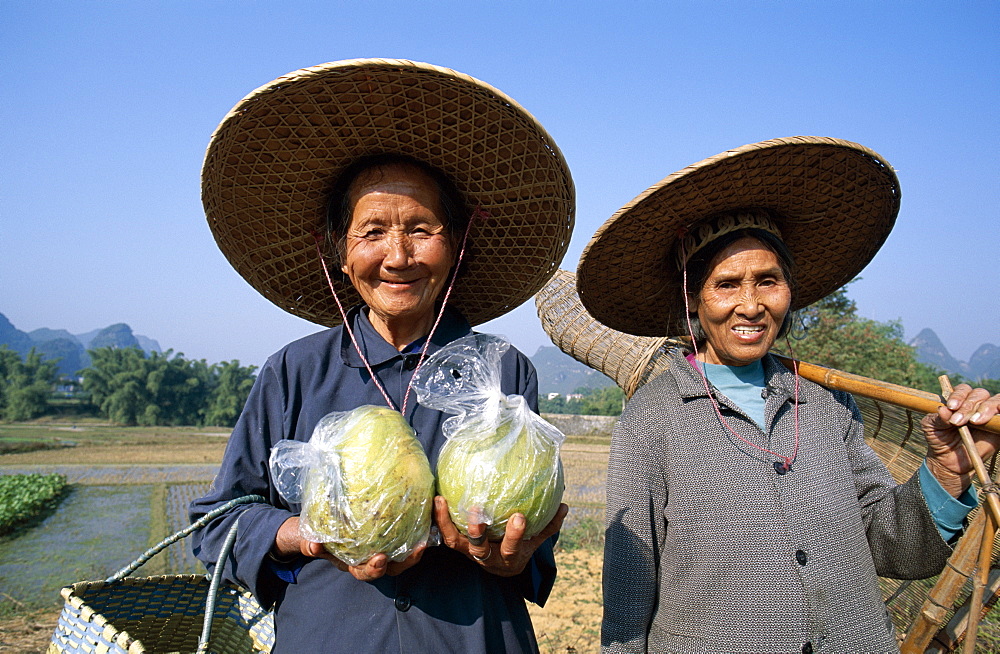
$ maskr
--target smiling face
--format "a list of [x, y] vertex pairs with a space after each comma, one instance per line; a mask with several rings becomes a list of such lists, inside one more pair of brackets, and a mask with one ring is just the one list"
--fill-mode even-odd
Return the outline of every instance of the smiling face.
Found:
[[708, 363], [736, 366], [746, 365], [762, 358], [770, 349], [776, 339], [791, 302], [791, 290], [776, 254], [755, 238], [747, 237], [735, 241], [715, 255], [709, 266], [710, 271], [695, 301], [695, 309], [707, 339], [702, 358]]
[[442, 290], [454, 261], [454, 248], [450, 234], [443, 221], [438, 187], [434, 180], [423, 171], [407, 164], [390, 164], [363, 172], [351, 185], [348, 193], [353, 212], [347, 231], [343, 270], [370, 309], [370, 318], [377, 331], [395, 346], [402, 347], [427, 333], [433, 321], [435, 301]]

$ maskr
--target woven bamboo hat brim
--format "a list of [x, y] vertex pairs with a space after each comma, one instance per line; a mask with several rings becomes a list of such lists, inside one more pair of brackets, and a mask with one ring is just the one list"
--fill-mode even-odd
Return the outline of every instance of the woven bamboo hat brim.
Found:
[[649, 337], [637, 336], [612, 329], [596, 321], [583, 306], [577, 293], [576, 274], [559, 269], [535, 297], [536, 307], [543, 329], [555, 345], [578, 361], [611, 377], [629, 398], [643, 384], [666, 370], [669, 366], [670, 358], [664, 355], [672, 349], [685, 346], [683, 341], [665, 337]]
[[802, 136], [770, 140], [729, 150], [673, 173], [624, 206], [599, 228], [582, 253], [577, 280], [581, 301], [596, 319], [614, 329], [640, 336], [665, 336], [686, 333], [684, 309], [680, 301], [681, 276], [675, 255], [679, 232], [709, 221], [719, 214], [742, 209], [761, 209], [770, 214], [795, 260], [797, 290], [792, 303], [793, 311], [815, 302], [850, 281], [871, 261], [892, 229], [900, 206], [900, 189], [894, 170], [880, 155], [856, 143], [832, 138]]
[[[466, 199], [470, 216], [478, 206], [487, 215], [474, 220], [462, 270], [449, 301], [474, 325], [496, 318], [528, 300], [555, 271], [568, 246], [574, 221], [575, 193], [568, 165], [552, 138], [529, 113], [504, 93], [478, 80], [446, 68], [403, 60], [359, 59], [324, 64], [292, 72], [250, 93], [229, 112], [211, 137], [202, 172], [202, 201], [215, 240], [233, 267], [259, 292], [282, 309], [316, 323], [332, 327], [342, 321], [316, 253], [315, 235], [325, 229], [328, 195], [339, 174], [352, 162], [366, 155], [396, 153], [411, 156], [442, 170]], [[339, 273], [339, 264], [328, 262], [338, 295], [347, 307], [361, 301], [355, 289]]]

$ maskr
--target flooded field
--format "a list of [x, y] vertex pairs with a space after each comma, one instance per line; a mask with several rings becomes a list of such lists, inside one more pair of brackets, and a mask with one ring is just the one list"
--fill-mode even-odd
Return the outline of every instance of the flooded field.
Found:
[[606, 479], [608, 451], [607, 446], [583, 445], [568, 443], [563, 447], [562, 457], [566, 487], [563, 501], [570, 506], [570, 511], [564, 524], [565, 528], [569, 529], [583, 522], [603, 524], [606, 499]]
[[104, 578], [134, 558], [135, 554], [145, 548], [149, 537], [151, 486], [82, 486], [73, 489], [58, 511], [38, 526], [16, 538], [0, 543], [0, 598], [30, 606], [40, 606], [59, 602], [58, 589], [64, 585], [78, 581]]
[[[152, 545], [187, 525], [187, 505], [206, 491], [216, 471], [216, 466], [100, 466], [40, 465], [36, 466], [0, 467], [0, 474], [39, 472], [64, 474], [73, 488], [57, 511], [40, 524], [10, 539], [0, 542], [0, 611], [6, 602], [29, 608], [57, 606], [61, 603], [60, 587], [79, 581], [105, 579], [134, 560]], [[188, 543], [182, 540], [148, 562], [137, 574], [197, 574], [205, 571], [191, 554]]]
[[[66, 476], [73, 489], [56, 512], [38, 526], [0, 543], [0, 612], [6, 602], [25, 608], [59, 606], [59, 588], [78, 581], [104, 579], [128, 564], [154, 544], [188, 525], [187, 510], [189, 503], [206, 492], [218, 468], [215, 464], [78, 465], [56, 464], [0, 465], [0, 474], [39, 473], [58, 473]], [[567, 487], [564, 500], [571, 508], [564, 530], [585, 527], [591, 541], [599, 537], [603, 517], [607, 446], [569, 442], [564, 446], [563, 457]], [[202, 574], [203, 566], [191, 555], [188, 541], [180, 541], [149, 561], [136, 575], [169, 574]]]

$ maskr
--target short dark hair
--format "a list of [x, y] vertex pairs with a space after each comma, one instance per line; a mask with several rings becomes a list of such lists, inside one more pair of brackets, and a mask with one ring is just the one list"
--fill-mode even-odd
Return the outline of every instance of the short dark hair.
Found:
[[[773, 233], [762, 229], [746, 228], [727, 233], [712, 241], [696, 252], [689, 258], [686, 267], [689, 298], [700, 296], [702, 290], [711, 272], [710, 265], [717, 254], [733, 243], [743, 238], [753, 238], [776, 255], [783, 274], [791, 291], [792, 299], [796, 294], [796, 284], [794, 274], [794, 260], [790, 251], [781, 239]], [[707, 337], [695, 311], [690, 315], [693, 337], [700, 343]], [[784, 337], [790, 330], [792, 323], [792, 310], [786, 313], [778, 333], [778, 338]], [[679, 298], [683, 307], [684, 297]]]
[[441, 209], [444, 215], [440, 216], [449, 238], [455, 239], [464, 234], [469, 218], [464, 198], [452, 181], [441, 171], [435, 167], [411, 156], [395, 153], [385, 153], [361, 157], [348, 166], [337, 179], [329, 195], [327, 209], [326, 234], [338, 259], [339, 265], [343, 263], [346, 244], [347, 231], [353, 216], [353, 208], [350, 195], [351, 186], [357, 178], [366, 172], [396, 165], [411, 166], [427, 174], [437, 185]]

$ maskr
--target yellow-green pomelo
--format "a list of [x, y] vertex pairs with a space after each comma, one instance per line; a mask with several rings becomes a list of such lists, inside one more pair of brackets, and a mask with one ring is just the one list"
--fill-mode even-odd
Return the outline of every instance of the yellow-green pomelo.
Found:
[[511, 422], [503, 422], [498, 428], [481, 431], [481, 423], [471, 422], [450, 436], [440, 453], [437, 464], [437, 492], [447, 500], [452, 520], [463, 534], [468, 534], [469, 512], [481, 511], [490, 523], [486, 533], [491, 540], [502, 540], [508, 519], [515, 513], [523, 513], [527, 522], [525, 536], [530, 538], [542, 530], [553, 519], [561, 501], [564, 484], [558, 444], [522, 426], [515, 435], [510, 435]]
[[325, 548], [339, 559], [353, 565], [366, 561], [376, 553], [384, 553], [394, 560], [403, 560], [419, 544], [426, 541], [429, 535], [434, 488], [434, 478], [425, 453], [413, 431], [399, 412], [384, 407], [364, 406], [353, 411], [336, 439], [330, 443], [325, 459], [330, 465], [310, 469], [305, 486], [306, 500], [303, 512], [313, 532], [323, 537]]

